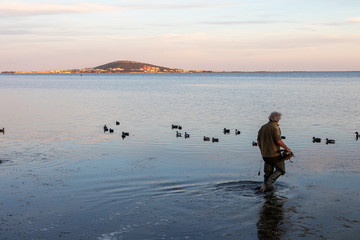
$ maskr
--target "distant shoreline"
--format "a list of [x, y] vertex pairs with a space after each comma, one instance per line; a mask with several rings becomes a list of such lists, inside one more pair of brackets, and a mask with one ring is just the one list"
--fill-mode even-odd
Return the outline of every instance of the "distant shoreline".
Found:
[[63, 75], [77, 74], [81, 75], [94, 74], [132, 74], [159, 74], [190, 73], [327, 73], [325, 72], [333, 73], [360, 72], [360, 70], [356, 71], [207, 71], [203, 70], [191, 71], [182, 70], [184, 71], [170, 72], [65, 72], [43, 71], [24, 72], [10, 71], [6, 71], [0, 72], [0, 75], [19, 75], [23, 74], [23, 75], [27, 74], [40, 75], [44, 74]]
[[114, 73], [300, 73], [323, 72], [360, 72], [360, 70], [354, 71], [299, 71], [295, 70], [291, 71], [266, 71], [262, 70], [254, 71], [243, 71], [239, 70], [233, 71], [206, 70], [185, 70], [176, 68], [172, 68], [141, 62], [125, 60], [119, 60], [94, 67], [79, 69], [53, 70], [40, 71], [36, 70], [30, 71], [4, 71], [0, 72], [0, 74], [100, 74], [107, 73], [105, 74]]

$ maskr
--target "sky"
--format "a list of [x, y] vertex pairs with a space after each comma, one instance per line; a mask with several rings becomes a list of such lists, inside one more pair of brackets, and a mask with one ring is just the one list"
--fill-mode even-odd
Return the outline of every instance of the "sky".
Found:
[[93, 67], [117, 60], [127, 60], [143, 62], [167, 67], [194, 70], [253, 71], [360, 71], [360, 0], [354, 0], [177, 0], [56, 0], [51, 1], [33, 0], [0, 0], [0, 71], [21, 71], [75, 69]]

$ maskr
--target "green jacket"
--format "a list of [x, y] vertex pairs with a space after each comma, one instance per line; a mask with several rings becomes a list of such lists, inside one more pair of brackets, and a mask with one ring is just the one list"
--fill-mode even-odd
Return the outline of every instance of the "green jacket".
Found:
[[278, 140], [281, 140], [281, 131], [277, 123], [275, 122], [269, 121], [268, 123], [262, 126], [258, 132], [258, 137], [256, 138], [260, 141], [261, 149], [261, 153], [263, 158], [266, 157], [275, 157], [281, 155], [279, 152], [280, 148], [280, 147], [277, 143]]

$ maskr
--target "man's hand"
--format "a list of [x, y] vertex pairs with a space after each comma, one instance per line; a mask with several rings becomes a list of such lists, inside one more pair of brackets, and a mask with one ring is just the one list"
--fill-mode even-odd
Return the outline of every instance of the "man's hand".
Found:
[[293, 157], [294, 157], [294, 156], [293, 152], [289, 152], [285, 151], [282, 155], [282, 158], [284, 161], [289, 160], [290, 162], [294, 162], [290, 159]]

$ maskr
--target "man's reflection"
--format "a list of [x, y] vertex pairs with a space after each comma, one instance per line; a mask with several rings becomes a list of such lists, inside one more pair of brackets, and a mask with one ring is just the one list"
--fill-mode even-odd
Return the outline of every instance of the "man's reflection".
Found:
[[280, 228], [284, 215], [283, 208], [282, 208], [287, 199], [286, 197], [277, 196], [273, 193], [269, 193], [264, 196], [266, 201], [260, 211], [259, 216], [259, 220], [257, 224], [258, 234], [258, 238], [266, 240], [273, 239], [280, 239], [284, 231]]

